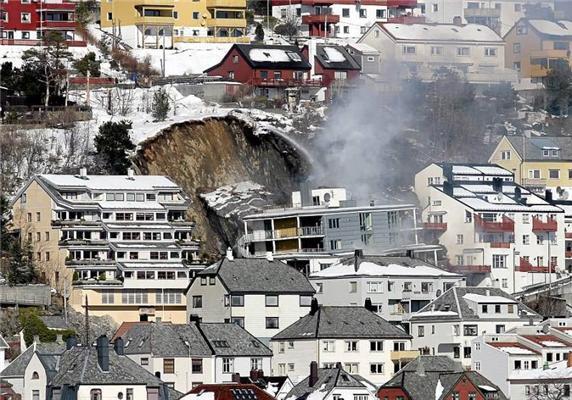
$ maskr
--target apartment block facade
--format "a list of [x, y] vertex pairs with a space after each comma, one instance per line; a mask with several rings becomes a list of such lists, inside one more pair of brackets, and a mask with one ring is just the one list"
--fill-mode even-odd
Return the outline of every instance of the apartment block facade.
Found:
[[494, 286], [513, 293], [528, 285], [553, 281], [565, 274], [565, 242], [564, 211], [525, 188], [514, 183], [510, 172], [496, 166], [476, 165], [432, 164], [416, 175], [415, 186], [422, 209], [422, 218], [426, 232], [447, 249], [449, 270], [466, 274], [468, 286]]
[[75, 17], [76, 3], [68, 0], [5, 0], [0, 3], [0, 45], [20, 45], [29, 46], [39, 44], [47, 34], [58, 33], [68, 46], [86, 46], [86, 43], [76, 31], [76, 24]]
[[191, 278], [192, 266], [198, 259], [199, 243], [192, 238], [194, 224], [185, 220], [185, 213], [190, 201], [177, 185], [164, 176], [134, 176], [131, 170], [126, 176], [89, 175], [84, 168], [78, 175], [39, 175], [32, 177], [17, 194], [12, 203], [14, 228], [19, 232], [22, 241], [31, 244], [36, 262], [45, 278], [58, 292], [69, 294], [71, 307], [81, 311], [88, 300], [91, 315], [109, 315], [118, 322], [157, 319], [179, 322], [186, 321], [185, 290]]
[[144, 48], [170, 48], [180, 42], [234, 43], [249, 42], [246, 32], [246, 0], [184, 0], [180, 1], [168, 0], [162, 0], [155, 2], [148, 2], [137, 0], [105, 0], [100, 3], [101, 25], [102, 29], [120, 38], [126, 43], [133, 47]]

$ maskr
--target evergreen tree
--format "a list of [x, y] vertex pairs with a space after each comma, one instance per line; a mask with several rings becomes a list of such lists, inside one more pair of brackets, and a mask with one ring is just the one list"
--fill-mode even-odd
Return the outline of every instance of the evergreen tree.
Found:
[[87, 76], [87, 72], [89, 71], [91, 77], [100, 77], [100, 66], [101, 62], [96, 59], [96, 54], [93, 52], [89, 52], [83, 57], [77, 60], [73, 63], [74, 68], [78, 70], [83, 76]]
[[96, 156], [101, 165], [101, 172], [109, 174], [126, 174], [128, 169], [131, 164], [128, 157], [128, 152], [136, 148], [130, 137], [129, 131], [132, 127], [131, 121], [125, 121], [115, 122], [109, 121], [100, 126], [99, 131], [94, 140], [96, 151]]
[[259, 42], [263, 42], [265, 37], [264, 30], [261, 24], [259, 23], [257, 23], [257, 25], [255, 29], [255, 41]]
[[10, 284], [27, 284], [37, 282], [37, 276], [32, 253], [33, 255], [31, 243], [27, 241], [22, 244], [16, 241], [14, 241], [10, 249], [10, 257], [8, 261], [8, 270], [7, 279]]
[[161, 88], [155, 92], [153, 97], [152, 110], [152, 115], [154, 119], [160, 121], [164, 121], [167, 117], [170, 107], [168, 94], [164, 88]]

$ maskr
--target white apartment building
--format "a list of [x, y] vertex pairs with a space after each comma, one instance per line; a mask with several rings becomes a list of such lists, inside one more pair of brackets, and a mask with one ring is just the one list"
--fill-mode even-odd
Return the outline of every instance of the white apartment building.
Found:
[[342, 364], [344, 370], [351, 374], [357, 374], [376, 385], [381, 385], [406, 363], [417, 357], [419, 353], [411, 350], [411, 337], [401, 329], [391, 324], [372, 312], [363, 307], [349, 306], [342, 307], [334, 306], [320, 306], [314, 300], [310, 313], [280, 332], [271, 339], [271, 346], [273, 353], [272, 370], [274, 375], [287, 375], [296, 383], [307, 377], [308, 367], [312, 361], [318, 360], [321, 368], [334, 368], [338, 362]]
[[346, 258], [328, 268], [310, 275], [309, 279], [316, 290], [316, 297], [319, 303], [327, 306], [362, 305], [368, 303], [371, 310], [386, 320], [396, 324], [408, 319], [410, 314], [418, 311], [430, 302], [455, 285], [464, 286], [465, 279], [462, 275], [443, 270], [420, 260], [408, 257], [374, 256], [365, 256], [357, 250], [355, 256]]
[[454, 287], [409, 318], [410, 332], [413, 337], [412, 348], [420, 350], [423, 354], [438, 355], [446, 355], [460, 362], [467, 367], [471, 365], [472, 350], [471, 341], [480, 335], [491, 334], [501, 334], [510, 330], [530, 323], [530, 321], [540, 322], [542, 317], [498, 288]]
[[425, 16], [427, 22], [436, 23], [445, 23], [449, 24], [454, 23], [458, 18], [463, 23], [479, 24], [488, 26], [500, 35], [503, 36], [512, 28], [519, 19], [525, 17], [525, 11], [527, 6], [537, 4], [554, 9], [554, 0], [487, 0], [483, 1], [471, 0], [419, 0], [420, 15]]
[[[500, 335], [490, 334], [479, 337], [472, 341], [472, 357], [471, 368], [479, 372], [501, 388], [503, 392], [513, 400], [526, 400], [538, 390], [538, 384], [543, 391], [543, 385], [564, 384], [572, 385], [572, 368], [569, 364], [572, 360], [569, 356], [572, 349], [572, 337], [558, 327], [553, 327], [548, 324], [520, 327], [509, 333]], [[568, 395], [563, 398], [569, 397], [569, 386]]]
[[203, 322], [230, 322], [238, 324], [256, 337], [266, 341], [280, 331], [308, 313], [315, 290], [305, 276], [294, 268], [280, 261], [271, 259], [234, 258], [230, 249], [226, 257], [198, 273], [190, 285], [187, 295], [188, 304], [187, 306], [188, 320], [195, 316]]
[[[512, 293], [522, 290], [524, 286], [553, 281], [565, 274], [565, 257], [564, 213], [562, 209], [513, 182], [504, 170], [495, 177], [500, 167], [495, 166], [438, 164], [431, 164], [416, 175], [415, 189], [420, 201], [424, 226], [447, 250], [450, 270], [467, 274], [467, 284], [471, 286], [495, 286]], [[487, 175], [475, 175], [467, 179], [471, 172], [485, 169]]]
[[189, 200], [180, 187], [165, 176], [137, 176], [130, 170], [125, 176], [89, 175], [83, 168], [78, 175], [39, 175], [32, 177], [16, 195], [13, 201], [14, 225], [23, 241], [31, 243], [40, 272], [62, 293], [71, 286], [70, 305], [80, 312], [88, 299], [91, 315], [110, 315], [116, 322], [160, 319], [175, 322], [186, 322], [185, 290], [192, 276], [192, 266], [198, 259], [199, 243], [191, 237], [195, 224], [184, 220]]
[[193, 321], [187, 324], [175, 324], [159, 322], [124, 323], [117, 331], [114, 338], [115, 342], [122, 341], [127, 356], [151, 373], [160, 376], [162, 380], [173, 385], [175, 390], [186, 393], [199, 384], [223, 383], [232, 381], [232, 375], [237, 373], [243, 376], [248, 376], [252, 370], [270, 372], [272, 352], [260, 341], [236, 324], [228, 323], [201, 323]]
[[503, 82], [515, 82], [517, 77], [514, 71], [505, 68], [505, 44], [502, 38], [490, 28], [482, 25], [471, 24], [465, 25], [413, 23], [409, 24], [399, 23], [388, 23], [376, 22], [357, 42], [364, 43], [378, 50], [382, 56], [382, 69], [394, 70], [400, 74], [401, 78], [406, 79], [414, 76], [423, 81], [431, 81], [435, 79], [435, 73], [442, 68], [447, 68], [458, 72], [460, 76], [475, 84], [493, 84]]

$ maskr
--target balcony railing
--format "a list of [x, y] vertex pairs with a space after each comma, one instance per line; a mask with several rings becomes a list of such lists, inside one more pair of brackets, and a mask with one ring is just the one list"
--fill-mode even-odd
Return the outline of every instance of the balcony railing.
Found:
[[548, 218], [546, 221], [542, 221], [542, 219], [538, 217], [533, 217], [532, 220], [533, 224], [532, 228], [533, 232], [556, 232], [557, 230], [557, 222], [556, 220], [552, 218]]
[[438, 223], [432, 222], [434, 223], [429, 222], [425, 222], [423, 225], [424, 229], [427, 230], [442, 231], [446, 231], [447, 229], [447, 223]]
[[549, 267], [550, 266], [535, 266], [525, 259], [526, 258], [521, 257], [520, 260], [520, 264], [521, 265], [517, 266], [517, 271], [521, 272], [540, 273], [552, 273], [556, 272], [556, 265], [554, 264]]
[[475, 226], [478, 230], [486, 232], [496, 233], [507, 232], [514, 232], [514, 221], [511, 219], [505, 216], [502, 217], [502, 222], [497, 222], [487, 221], [482, 218], [479, 215], [475, 214]]
[[48, 29], [52, 28], [63, 29], [69, 29], [73, 30], [76, 26], [76, 22], [74, 21], [65, 21], [49, 20], [45, 20], [43, 21], [42, 22], [43, 28]]
[[464, 10], [464, 14], [465, 18], [475, 17], [498, 18], [500, 17], [501, 11], [500, 9], [492, 8], [465, 8]]
[[302, 227], [298, 229], [298, 232], [299, 236], [317, 236], [324, 235], [323, 227], [319, 226], [315, 226], [313, 227]]
[[421, 353], [417, 350], [403, 350], [399, 351], [391, 351], [390, 354], [391, 360], [393, 361], [412, 360], [417, 358], [420, 354]]
[[386, 0], [386, 6], [389, 8], [417, 8], [417, 0]]
[[452, 272], [463, 273], [490, 273], [491, 271], [491, 266], [489, 265], [449, 265], [447, 269]]
[[500, 248], [509, 249], [511, 244], [510, 242], [491, 242], [490, 245], [491, 248]]
[[307, 25], [320, 23], [321, 24], [327, 23], [328, 24], [335, 24], [339, 23], [340, 18], [339, 15], [333, 14], [321, 14], [317, 15], [306, 15], [302, 16], [302, 23]]
[[286, 79], [274, 79], [254, 78], [250, 80], [249, 84], [253, 86], [268, 87], [322, 87], [324, 83], [320, 80]]

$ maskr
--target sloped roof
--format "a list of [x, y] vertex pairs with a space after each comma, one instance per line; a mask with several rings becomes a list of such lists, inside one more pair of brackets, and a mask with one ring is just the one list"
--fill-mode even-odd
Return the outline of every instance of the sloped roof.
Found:
[[199, 327], [215, 354], [219, 356], [272, 356], [272, 351], [259, 340], [237, 324], [229, 323], [200, 323]]
[[316, 47], [316, 58], [323, 68], [335, 70], [361, 70], [359, 63], [352, 57], [344, 47], [338, 45], [324, 44], [318, 44]]
[[329, 392], [335, 388], [367, 388], [362, 382], [364, 378], [358, 375], [353, 375], [345, 371], [339, 365], [335, 368], [324, 368], [318, 369], [318, 379], [314, 386], [309, 386], [310, 376], [307, 377], [291, 389], [291, 391], [286, 395], [285, 399], [306, 399], [311, 394], [317, 391], [323, 392], [324, 396]]
[[273, 337], [271, 340], [301, 339], [338, 338], [377, 338], [382, 339], [387, 338], [406, 339], [411, 338], [404, 331], [388, 322], [381, 317], [363, 307], [353, 306], [320, 306], [315, 313], [311, 313], [303, 317]]
[[443, 41], [466, 42], [496, 42], [503, 44], [502, 38], [490, 28], [484, 25], [471, 24], [461, 25], [450, 24], [420, 23], [409, 24], [376, 22], [378, 25], [396, 40], [413, 41], [432, 41], [439, 42]]
[[[231, 383], [224, 383], [220, 384], [203, 384], [197, 385], [180, 400], [201, 400], [201, 398], [208, 400], [275, 400], [275, 398], [265, 391], [253, 384]], [[213, 396], [208, 396], [209, 393], [213, 393]]]
[[[499, 288], [469, 287], [453, 287], [431, 302], [416, 313], [413, 313], [409, 319], [412, 321], [438, 320], [443, 321], [452, 320], [456, 321], [461, 320], [478, 320], [481, 318], [470, 308], [466, 294], [474, 294], [482, 296], [496, 296], [511, 300], [515, 300], [513, 297]], [[538, 319], [542, 319], [541, 316], [520, 302], [518, 301], [514, 316], [505, 318], [520, 319], [527, 319], [531, 318]]]
[[278, 260], [270, 261], [266, 259], [248, 258], [236, 258], [232, 260], [223, 257], [223, 259], [199, 272], [195, 279], [199, 279], [202, 276], [207, 276], [218, 275], [222, 282], [230, 293], [263, 293], [270, 294], [295, 293], [311, 295], [315, 293], [315, 290], [306, 277], [300, 272], [294, 268]]
[[5, 377], [19, 377], [24, 375], [27, 366], [35, 353], [36, 353], [40, 356], [48, 356], [50, 355], [59, 356], [65, 351], [66, 347], [64, 343], [59, 343], [53, 342], [51, 343], [35, 343], [30, 346], [10, 363], [4, 370], [0, 372], [0, 376]]
[[[572, 136], [553, 136], [535, 137], [531, 138], [520, 136], [505, 136], [519, 156], [527, 161], [556, 161], [554, 160], [572, 161]], [[548, 158], [543, 156], [543, 150], [552, 150], [554, 149], [558, 149], [558, 156], [554, 157], [551, 154]]]
[[572, 39], [572, 21], [563, 20], [555, 21], [545, 20], [531, 19], [527, 21], [535, 30], [544, 35], [552, 36], [556, 36], [561, 38], [565, 38]]
[[178, 186], [166, 176], [152, 175], [135, 175], [132, 177], [125, 175], [88, 175], [84, 177], [76, 175], [50, 174], [38, 175], [41, 180], [50, 185], [59, 189], [68, 188], [82, 188], [94, 190], [156, 190], [161, 188], [166, 189], [178, 189]]
[[0, 349], [8, 349], [10, 347], [3, 337], [2, 336], [1, 334], [0, 337]]
[[240, 53], [245, 60], [252, 68], [259, 69], [271, 69], [310, 70], [311, 66], [304, 56], [296, 46], [273, 45], [257, 44], [234, 44], [223, 58], [221, 62], [203, 71], [208, 72], [222, 65], [226, 60], [228, 55], [235, 49]]

